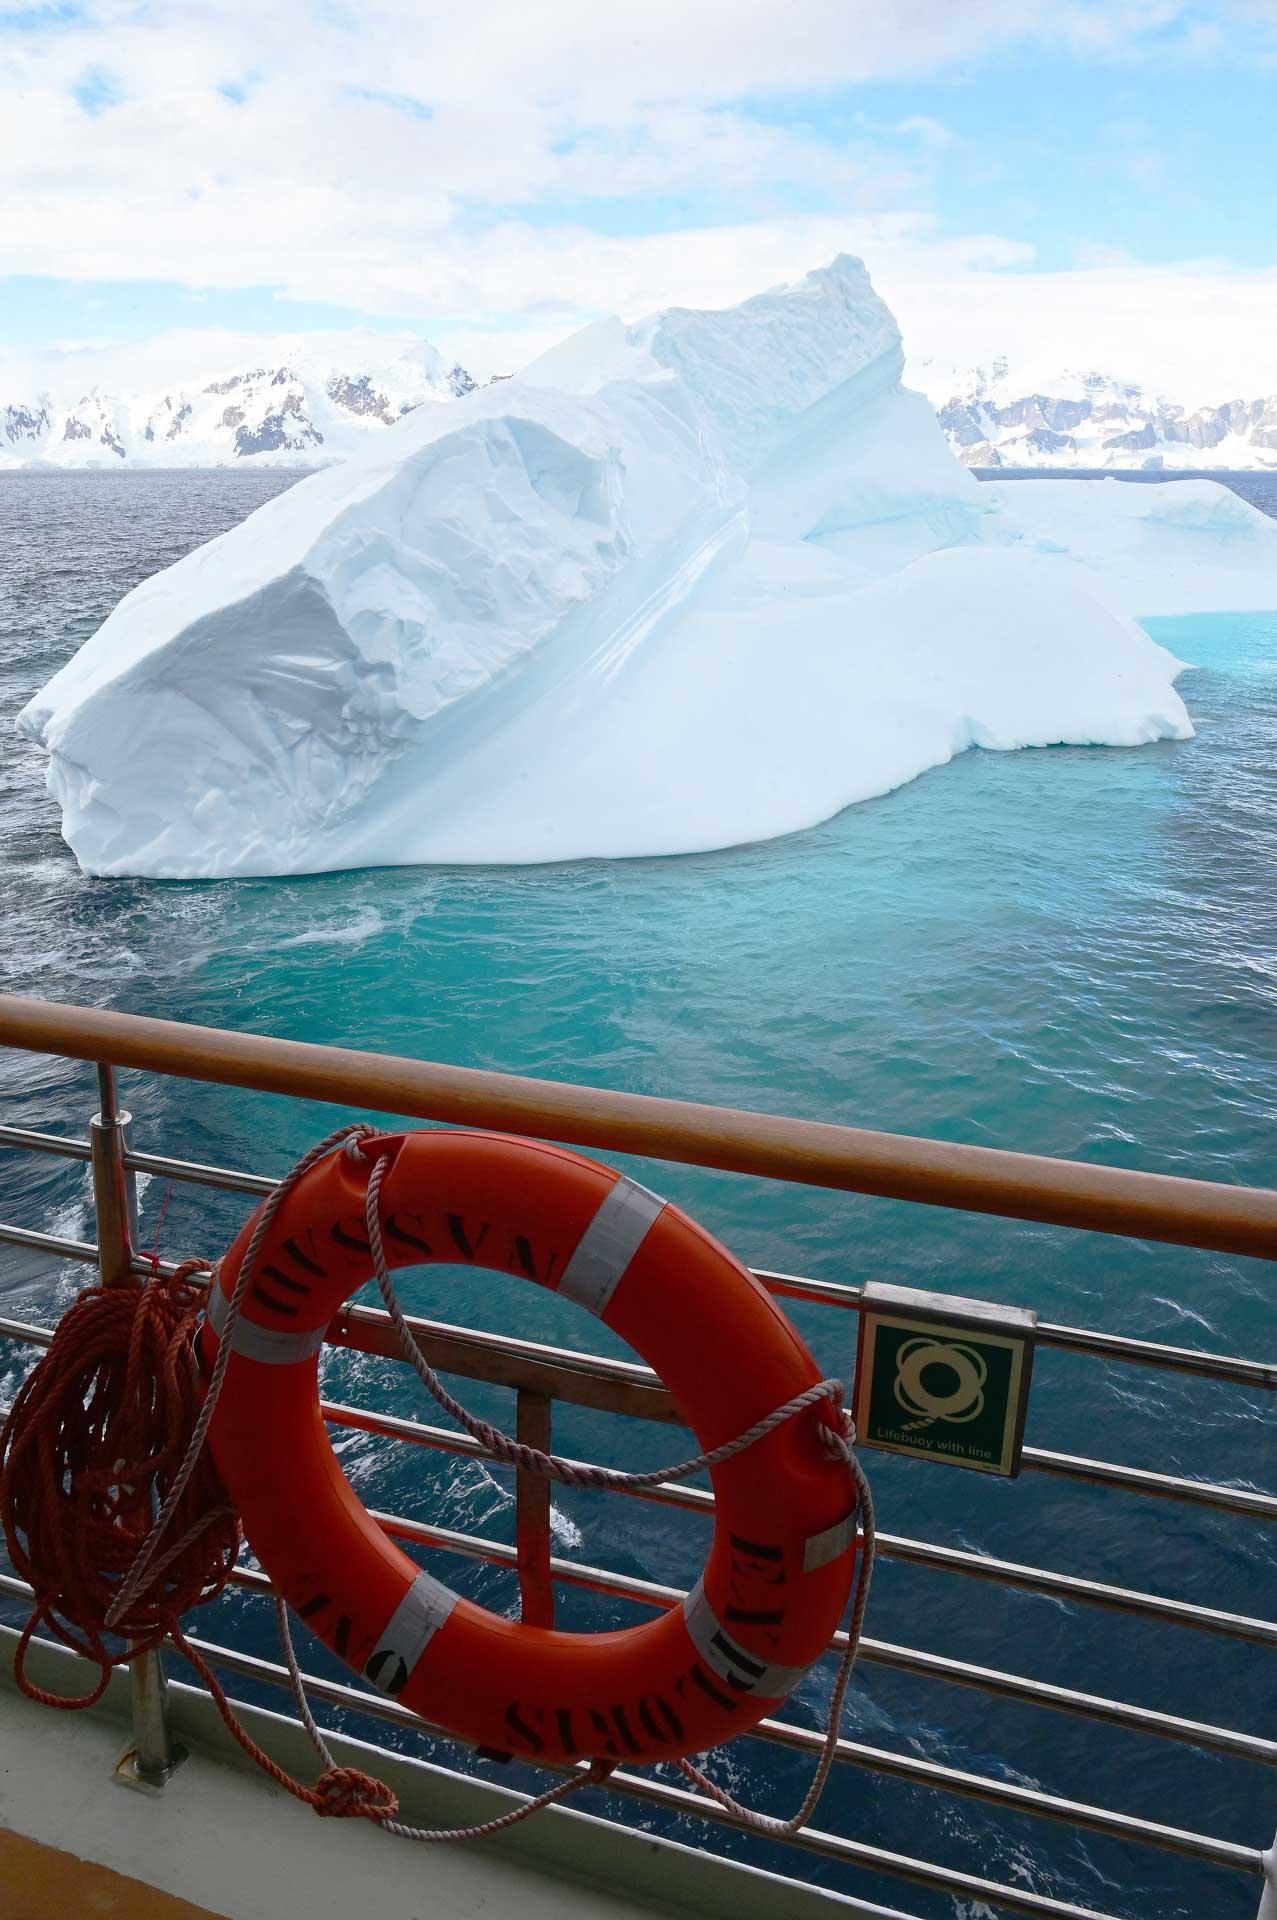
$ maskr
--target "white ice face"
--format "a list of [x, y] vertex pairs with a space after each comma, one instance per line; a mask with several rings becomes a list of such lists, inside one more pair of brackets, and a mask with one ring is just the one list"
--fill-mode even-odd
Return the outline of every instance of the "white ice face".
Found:
[[1001, 489], [979, 485], [952, 457], [927, 402], [902, 389], [900, 335], [859, 261], [846, 259], [720, 314], [674, 309], [631, 327], [602, 322], [546, 355], [521, 377], [412, 414], [133, 592], [25, 711], [24, 724], [45, 743], [65, 835], [86, 871], [179, 878], [294, 873], [372, 864], [525, 862], [696, 851], [790, 832], [899, 784], [971, 745], [1137, 744], [1192, 732], [1173, 682], [1180, 667], [1129, 616], [1206, 607], [1277, 606], [1277, 526], [1210, 481], [1163, 489], [1071, 481]]

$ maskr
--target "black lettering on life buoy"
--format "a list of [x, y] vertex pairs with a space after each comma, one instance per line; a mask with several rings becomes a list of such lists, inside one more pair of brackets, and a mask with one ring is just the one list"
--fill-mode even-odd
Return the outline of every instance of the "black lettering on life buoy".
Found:
[[287, 1274], [279, 1267], [272, 1263], [266, 1265], [261, 1269], [262, 1277], [270, 1279], [272, 1283], [292, 1293], [305, 1297], [311, 1290], [308, 1282], [296, 1279]]
[[729, 1534], [733, 1571], [738, 1577], [756, 1579], [770, 1585], [785, 1584], [784, 1549], [779, 1545], [754, 1543], [734, 1534]]
[[663, 1743], [670, 1740], [681, 1741], [684, 1735], [684, 1728], [680, 1717], [667, 1700], [659, 1694], [647, 1693], [640, 1698], [636, 1710], [638, 1721], [654, 1742]]
[[[349, 1664], [349, 1643], [353, 1625], [352, 1617], [341, 1613], [330, 1631], [315, 1624], [311, 1628], [330, 1645], [338, 1657]], [[308, 1623], [315, 1622], [316, 1618], [334, 1605], [331, 1596], [325, 1592], [318, 1591], [296, 1608], [299, 1617]]]
[[[262, 1265], [259, 1279], [268, 1279], [274, 1288], [304, 1298], [311, 1292], [311, 1279], [288, 1272], [284, 1264], [286, 1258], [305, 1275], [320, 1278], [326, 1277], [324, 1268], [316, 1256], [314, 1229], [309, 1227], [305, 1232], [309, 1250], [304, 1250], [296, 1236], [285, 1240], [270, 1262]], [[255, 1297], [273, 1310], [291, 1315], [297, 1310], [287, 1306], [255, 1284], [252, 1290]]]
[[506, 1270], [515, 1273], [521, 1273], [539, 1284], [547, 1287], [551, 1285], [560, 1262], [559, 1253], [552, 1251], [541, 1261], [528, 1235], [514, 1235], [506, 1261]]
[[[372, 1251], [360, 1216], [350, 1216], [349, 1221], [338, 1220], [331, 1228], [331, 1238], [337, 1244], [347, 1249], [366, 1254]], [[348, 1224], [354, 1225], [357, 1231], [352, 1234], [346, 1230]]]
[[386, 1236], [400, 1245], [412, 1248], [428, 1261], [435, 1258], [433, 1246], [420, 1234], [413, 1233], [403, 1224], [404, 1220], [410, 1220], [420, 1227], [422, 1218], [420, 1214], [395, 1213], [387, 1216], [385, 1223]]
[[742, 1649], [720, 1630], [716, 1630], [710, 1644], [720, 1652], [732, 1670], [726, 1676], [728, 1684], [747, 1691], [762, 1678], [766, 1670], [766, 1664], [757, 1660]]
[[482, 1244], [489, 1230], [489, 1223], [485, 1222], [479, 1231], [477, 1237], [472, 1241], [462, 1215], [451, 1213], [447, 1215], [448, 1226], [454, 1244], [466, 1262], [473, 1263]]
[[[566, 1756], [575, 1756], [584, 1750], [576, 1726], [576, 1714], [583, 1711], [598, 1741], [598, 1748], [604, 1756], [618, 1759], [627, 1755], [640, 1759], [649, 1746], [664, 1746], [684, 1739], [684, 1723], [672, 1704], [660, 1693], [648, 1692], [634, 1702], [614, 1704], [607, 1708], [591, 1707], [582, 1710], [561, 1706], [548, 1709], [514, 1702], [506, 1711], [505, 1726], [535, 1752], [544, 1752], [550, 1742], [545, 1738], [547, 1712], [552, 1713], [559, 1747]], [[724, 1710], [732, 1710], [735, 1701], [711, 1688], [711, 1695]]]
[[252, 1296], [260, 1303], [272, 1311], [287, 1317], [295, 1317], [299, 1310], [298, 1306], [281, 1300], [268, 1292], [255, 1282], [250, 1289]]
[[643, 1751], [642, 1745], [635, 1737], [629, 1725], [625, 1707], [620, 1704], [615, 1704], [610, 1709], [611, 1719], [631, 1755], [636, 1756], [641, 1755]]
[[[684, 1741], [684, 1722], [673, 1704], [662, 1693], [650, 1691], [633, 1700], [606, 1707], [549, 1707], [516, 1701], [506, 1707], [503, 1721], [514, 1744], [527, 1753], [544, 1754], [557, 1738], [558, 1749], [569, 1758], [588, 1750], [610, 1759], [641, 1758], [650, 1749]], [[697, 1663], [675, 1681], [673, 1691], [681, 1698], [690, 1684], [700, 1688], [723, 1712], [733, 1713], [740, 1703], [716, 1684], [716, 1678]], [[579, 1729], [583, 1723], [589, 1727], [583, 1741]]]
[[364, 1669], [364, 1676], [374, 1683], [380, 1691], [392, 1696], [397, 1695], [406, 1683], [408, 1676], [408, 1668], [401, 1656], [392, 1648], [380, 1648], [371, 1655]]
[[592, 1707], [586, 1710], [590, 1721], [601, 1738], [602, 1756], [610, 1758], [621, 1758], [621, 1752], [612, 1729], [605, 1715], [600, 1709]]
[[774, 1648], [779, 1647], [786, 1608], [775, 1604], [780, 1597], [775, 1590], [786, 1585], [787, 1579], [782, 1546], [752, 1542], [731, 1533], [726, 1606], [723, 1613], [724, 1623], [754, 1627], [763, 1631], [768, 1644]]
[[309, 1250], [304, 1252], [296, 1236], [290, 1238], [283, 1243], [281, 1254], [287, 1254], [294, 1263], [316, 1278], [326, 1278], [326, 1271], [318, 1257], [315, 1242], [315, 1233], [313, 1228], [306, 1228], [305, 1235]]
[[715, 1679], [700, 1662], [695, 1662], [685, 1675], [681, 1676], [675, 1686], [676, 1693], [681, 1699], [689, 1683], [693, 1684], [723, 1711], [730, 1713], [736, 1709], [738, 1701], [722, 1691]]
[[544, 1725], [545, 1709], [540, 1707], [523, 1707], [517, 1702], [513, 1702], [506, 1708], [504, 1719], [507, 1728], [517, 1741], [528, 1751], [538, 1754], [545, 1751], [546, 1743], [541, 1733], [523, 1717], [525, 1713], [535, 1715], [540, 1725]]

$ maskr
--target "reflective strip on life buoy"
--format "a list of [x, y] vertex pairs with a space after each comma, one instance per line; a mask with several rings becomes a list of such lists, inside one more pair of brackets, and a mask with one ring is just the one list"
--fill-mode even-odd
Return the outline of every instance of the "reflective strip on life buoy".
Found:
[[[256, 1557], [289, 1604], [340, 1658], [378, 1689], [474, 1745], [552, 1761], [584, 1757], [648, 1762], [700, 1752], [755, 1724], [796, 1686], [830, 1640], [849, 1595], [856, 1541], [852, 1476], [822, 1448], [817, 1429], [832, 1410], [813, 1406], [713, 1470], [715, 1532], [703, 1576], [683, 1604], [631, 1628], [594, 1634], [559, 1632], [501, 1618], [464, 1598], [401, 1552], [369, 1515], [338, 1466], [319, 1407], [316, 1358], [329, 1320], [372, 1273], [364, 1210], [369, 1165], [338, 1151], [305, 1174], [282, 1203], [260, 1252], [239, 1319], [208, 1443]], [[389, 1265], [466, 1264], [525, 1277], [595, 1312], [660, 1375], [708, 1452], [822, 1379], [810, 1353], [776, 1303], [730, 1253], [682, 1212], [616, 1172], [561, 1148], [488, 1133], [435, 1131], [379, 1137], [367, 1152], [393, 1156], [381, 1188], [383, 1235]], [[254, 1221], [249, 1220], [223, 1261], [200, 1336], [202, 1361], [211, 1365]]]

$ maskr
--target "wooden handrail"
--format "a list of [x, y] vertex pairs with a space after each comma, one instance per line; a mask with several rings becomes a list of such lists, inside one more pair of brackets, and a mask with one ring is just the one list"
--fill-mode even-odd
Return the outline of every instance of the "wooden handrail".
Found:
[[4, 995], [0, 997], [0, 1045], [381, 1112], [481, 1127], [804, 1184], [1252, 1256], [1277, 1259], [1277, 1191], [1221, 1184], [439, 1064]]

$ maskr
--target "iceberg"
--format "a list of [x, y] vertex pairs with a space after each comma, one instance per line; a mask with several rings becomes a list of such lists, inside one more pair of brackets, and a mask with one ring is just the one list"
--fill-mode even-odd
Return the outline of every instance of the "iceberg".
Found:
[[1166, 482], [1130, 482], [1108, 477], [1085, 480], [1038, 480], [987, 485], [999, 511], [1021, 529], [1024, 543], [1062, 558], [1073, 576], [1130, 612], [1143, 617], [1193, 613], [1277, 609], [1277, 523], [1224, 485], [1207, 479]]
[[[634, 325], [601, 321], [545, 355], [522, 375], [404, 418], [342, 465], [314, 474], [132, 592], [24, 711], [21, 724], [48, 749], [48, 783], [79, 864], [91, 874], [216, 879], [410, 863], [517, 863], [691, 852], [786, 834], [899, 785], [971, 746], [1131, 745], [1192, 734], [1174, 682], [1181, 665], [1134, 624], [1145, 582], [1164, 604], [1181, 590], [1158, 560], [1180, 549], [1185, 525], [1111, 496], [1156, 491], [1104, 482], [1043, 483], [1057, 504], [1023, 502], [1032, 487], [982, 487], [954, 460], [928, 402], [903, 388], [900, 333], [859, 260], [847, 258], [721, 313], [671, 309]], [[1277, 527], [1211, 483], [1193, 483], [1200, 544], [1251, 604], [1277, 605]]]

